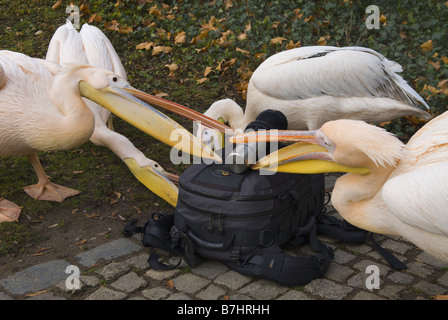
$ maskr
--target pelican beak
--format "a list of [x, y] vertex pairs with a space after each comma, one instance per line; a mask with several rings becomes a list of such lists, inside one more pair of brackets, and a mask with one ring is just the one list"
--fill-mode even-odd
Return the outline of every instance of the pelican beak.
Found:
[[124, 159], [125, 163], [136, 178], [144, 185], [155, 194], [164, 200], [172, 206], [176, 207], [178, 195], [178, 187], [171, 181], [176, 180], [177, 182], [176, 176], [165, 172], [161, 167], [157, 170], [149, 166], [142, 167], [138, 164], [136, 160], [132, 158], [128, 158]]
[[274, 141], [283, 142], [297, 142], [280, 149], [264, 157], [251, 167], [253, 169], [266, 170], [276, 172], [283, 172], [303, 174], [314, 174], [332, 172], [339, 172], [363, 174], [369, 174], [370, 170], [366, 168], [345, 166], [334, 162], [331, 154], [326, 147], [321, 146], [316, 136], [317, 130], [313, 131], [274, 130], [263, 132], [252, 132], [245, 134], [230, 137], [230, 142], [270, 142]]
[[160, 141], [181, 151], [186, 152], [202, 159], [211, 159], [218, 162], [222, 162], [222, 159], [209, 148], [204, 145], [201, 141], [176, 122], [161, 112], [142, 101], [129, 94], [127, 88], [108, 86], [102, 89], [96, 89], [85, 81], [80, 81], [79, 86], [80, 94], [84, 97], [97, 103], [107, 109], [135, 127], [152, 136]]
[[139, 99], [148, 103], [175, 113], [193, 121], [196, 121], [209, 128], [215, 129], [223, 133], [233, 133], [232, 129], [223, 123], [215, 120], [198, 112], [177, 103], [166, 100], [146, 93], [138, 90], [134, 88], [129, 87], [124, 89], [133, 96]]

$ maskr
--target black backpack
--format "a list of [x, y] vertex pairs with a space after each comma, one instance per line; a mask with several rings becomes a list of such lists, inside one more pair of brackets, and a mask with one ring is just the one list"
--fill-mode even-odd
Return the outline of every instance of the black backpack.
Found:
[[[132, 220], [125, 228], [124, 235], [129, 236], [136, 231], [142, 233], [142, 245], [157, 248], [182, 256], [190, 266], [194, 266], [195, 255], [223, 262], [230, 268], [243, 274], [264, 278], [288, 286], [303, 285], [320, 276], [326, 271], [330, 262], [334, 255], [332, 249], [323, 244], [316, 236], [318, 231], [351, 242], [364, 242], [365, 231], [341, 224], [341, 222], [325, 215], [325, 190], [323, 174], [303, 175], [299, 174], [277, 173], [270, 175], [261, 175], [259, 171], [249, 170], [243, 173], [234, 173], [222, 164], [193, 164], [179, 177], [179, 195], [174, 214], [157, 214], [142, 227], [133, 226], [136, 220]], [[287, 246], [297, 246], [308, 242], [315, 254], [300, 256], [294, 256], [282, 250]], [[153, 269], [169, 269], [177, 266], [168, 266], [158, 261], [158, 257], [152, 253], [148, 261]]]

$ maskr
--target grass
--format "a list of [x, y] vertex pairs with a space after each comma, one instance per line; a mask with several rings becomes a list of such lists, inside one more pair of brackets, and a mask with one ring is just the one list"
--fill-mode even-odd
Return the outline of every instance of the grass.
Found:
[[[356, 45], [369, 47], [400, 63], [404, 70], [402, 75], [427, 101], [434, 116], [448, 109], [442, 80], [448, 79], [448, 69], [446, 20], [448, 5], [447, 1], [429, 0], [376, 1], [344, 0], [296, 1], [274, 0], [267, 1], [231, 0], [190, 1], [184, 0], [161, 1], [129, 0], [112, 1], [96, 0], [84, 1], [73, 1], [81, 10], [80, 24], [88, 22], [100, 28], [109, 37], [122, 61], [132, 85], [149, 93], [158, 94], [202, 112], [214, 101], [223, 98], [231, 98], [241, 105], [245, 104], [245, 91], [250, 74], [268, 56], [295, 46], [305, 46], [322, 44], [340, 46]], [[60, 152], [39, 153], [40, 160], [53, 181], [81, 190], [81, 195], [56, 204], [42, 201], [35, 201], [24, 194], [22, 187], [36, 182], [35, 173], [25, 157], [1, 158], [0, 195], [23, 206], [26, 214], [33, 219], [53, 210], [68, 208], [82, 208], [88, 212], [94, 212], [118, 192], [123, 195], [128, 206], [128, 214], [132, 214], [132, 205], [146, 211], [158, 202], [160, 210], [171, 209], [169, 205], [146, 190], [129, 172], [125, 165], [109, 150], [87, 142], [78, 149]], [[68, 16], [65, 10], [71, 1], [61, 1], [59, 7], [56, 0], [14, 1], [0, 0], [0, 48], [20, 52], [33, 57], [44, 58], [52, 35]], [[166, 169], [180, 174], [186, 166], [173, 166], [169, 160], [169, 148], [140, 132], [115, 116], [114, 124], [118, 131], [127, 137], [150, 158], [156, 160]], [[8, 244], [30, 241], [30, 232], [15, 224], [3, 224], [0, 230], [1, 248]], [[424, 124], [413, 119], [403, 118], [384, 124], [385, 128], [406, 140]], [[382, 16], [379, 30], [366, 30], [366, 7], [371, 4], [377, 5]], [[168, 114], [190, 130], [192, 126], [187, 120]], [[172, 51], [165, 53], [156, 53], [156, 46], [170, 47]], [[430, 40], [432, 46], [426, 50], [421, 46]], [[149, 49], [136, 49], [140, 44], [147, 44]], [[170, 72], [168, 66], [177, 64], [177, 70]], [[7, 248], [0, 251], [9, 252]]]

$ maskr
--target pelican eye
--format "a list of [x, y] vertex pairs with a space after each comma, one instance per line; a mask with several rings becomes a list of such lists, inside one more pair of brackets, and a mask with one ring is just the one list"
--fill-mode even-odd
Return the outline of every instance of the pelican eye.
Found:
[[115, 82], [119, 81], [118, 80], [118, 78], [117, 77], [113, 77], [112, 81], [113, 80]]

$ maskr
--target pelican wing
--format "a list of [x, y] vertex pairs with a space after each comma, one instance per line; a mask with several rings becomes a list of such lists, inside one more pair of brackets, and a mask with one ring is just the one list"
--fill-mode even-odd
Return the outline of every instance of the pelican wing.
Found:
[[266, 95], [279, 99], [290, 100], [303, 99], [327, 95], [342, 97], [387, 97], [398, 100], [415, 107], [423, 106], [429, 108], [423, 99], [397, 73], [402, 71], [402, 67], [397, 63], [389, 60], [380, 54], [371, 49], [359, 47], [347, 47], [341, 48], [326, 46], [313, 46], [293, 49], [273, 55], [261, 64], [255, 71], [250, 80], [255, 87]]
[[404, 223], [416, 228], [448, 237], [448, 162], [445, 162], [421, 168], [395, 177], [391, 179], [383, 186], [382, 195], [385, 204], [391, 213]]

